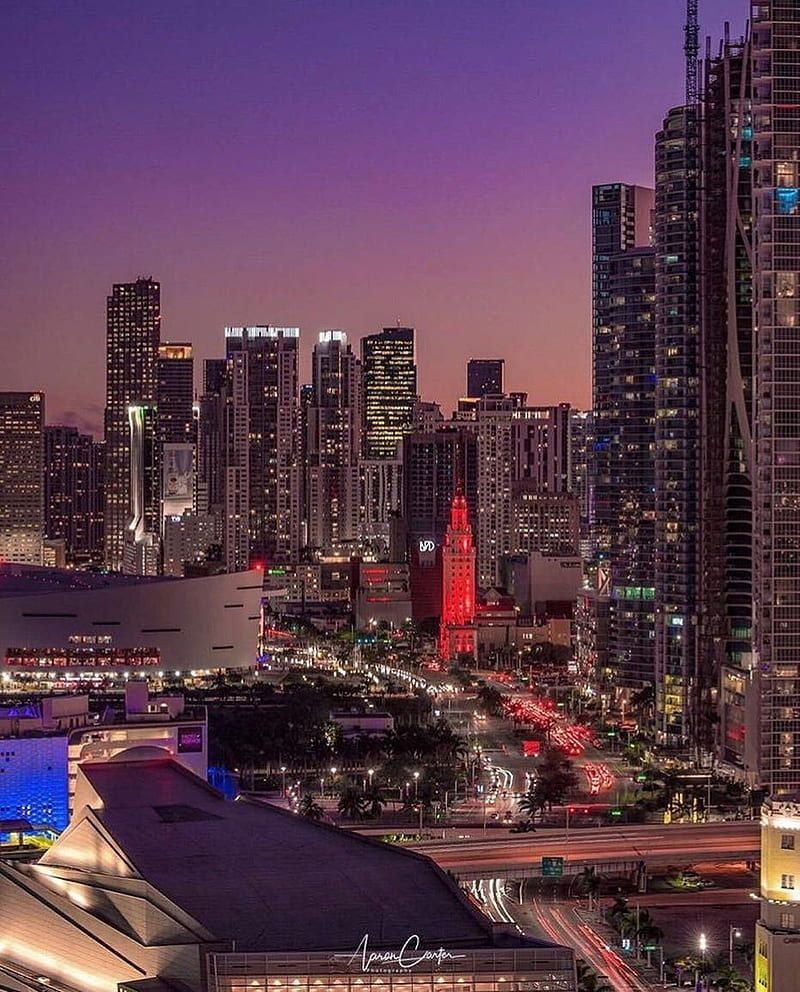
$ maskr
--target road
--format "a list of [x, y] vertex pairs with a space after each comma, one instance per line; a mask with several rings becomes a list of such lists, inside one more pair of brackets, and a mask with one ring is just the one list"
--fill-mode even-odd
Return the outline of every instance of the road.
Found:
[[508, 869], [536, 865], [543, 856], [563, 856], [567, 862], [606, 863], [618, 861], [644, 860], [648, 865], [684, 865], [702, 860], [719, 860], [757, 857], [759, 852], [759, 826], [756, 821], [701, 824], [633, 825], [622, 827], [602, 827], [584, 831], [542, 830], [533, 834], [517, 835], [494, 839], [425, 842], [418, 847], [444, 868], [454, 871]]

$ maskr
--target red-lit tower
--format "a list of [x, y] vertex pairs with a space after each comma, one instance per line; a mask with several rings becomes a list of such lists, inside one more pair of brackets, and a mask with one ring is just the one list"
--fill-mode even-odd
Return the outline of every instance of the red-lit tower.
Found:
[[468, 521], [468, 510], [466, 498], [459, 489], [451, 501], [450, 518], [442, 551], [442, 610], [440, 626], [439, 651], [443, 659], [450, 660], [464, 654], [476, 657], [477, 643], [475, 621], [476, 555], [471, 526]]

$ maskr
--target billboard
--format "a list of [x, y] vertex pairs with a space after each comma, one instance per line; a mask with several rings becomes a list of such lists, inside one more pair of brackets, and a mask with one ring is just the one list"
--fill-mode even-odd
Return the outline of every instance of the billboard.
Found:
[[163, 445], [162, 492], [162, 517], [178, 516], [187, 510], [191, 510], [193, 505], [193, 445], [186, 443], [167, 443]]

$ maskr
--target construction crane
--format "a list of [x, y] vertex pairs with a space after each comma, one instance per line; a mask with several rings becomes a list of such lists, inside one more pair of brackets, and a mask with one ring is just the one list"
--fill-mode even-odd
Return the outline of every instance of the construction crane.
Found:
[[698, 0], [687, 0], [686, 19], [684, 30], [684, 49], [686, 64], [686, 90], [685, 101], [687, 106], [696, 106], [698, 101], [698, 66], [699, 44]]

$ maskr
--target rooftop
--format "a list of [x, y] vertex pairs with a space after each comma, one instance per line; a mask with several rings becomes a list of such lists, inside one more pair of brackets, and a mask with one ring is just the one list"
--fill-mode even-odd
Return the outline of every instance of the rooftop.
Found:
[[[411, 934], [445, 947], [532, 946], [536, 943], [506, 932], [499, 934], [445, 873], [425, 856], [298, 817], [278, 808], [243, 801], [231, 802], [169, 758], [84, 764], [81, 771], [89, 787], [88, 805], [133, 870], [220, 939], [234, 940], [238, 952], [351, 950], [368, 933], [374, 946], [399, 946]], [[41, 859], [42, 866], [70, 866], [70, 829]]]

